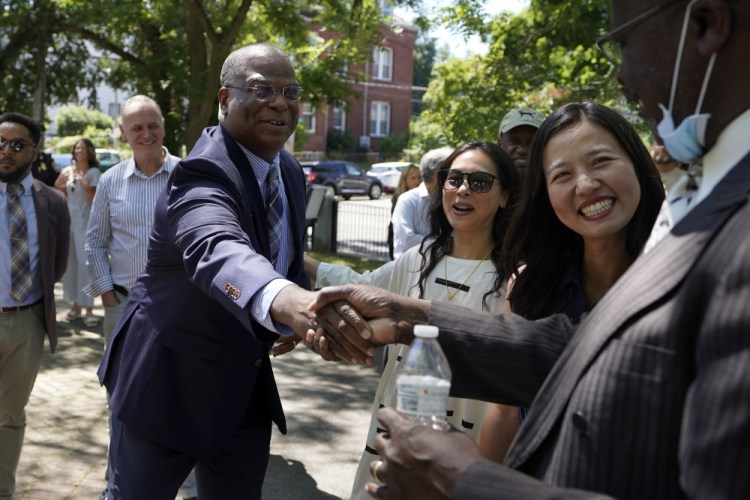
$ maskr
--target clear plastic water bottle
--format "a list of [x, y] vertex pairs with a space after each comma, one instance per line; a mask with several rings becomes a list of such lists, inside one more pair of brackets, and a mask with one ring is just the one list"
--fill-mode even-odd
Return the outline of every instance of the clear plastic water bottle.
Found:
[[414, 421], [437, 430], [447, 430], [450, 426], [446, 420], [452, 373], [449, 364], [437, 340], [439, 328], [428, 325], [414, 325], [414, 340], [401, 360], [397, 375], [397, 410], [413, 419]]

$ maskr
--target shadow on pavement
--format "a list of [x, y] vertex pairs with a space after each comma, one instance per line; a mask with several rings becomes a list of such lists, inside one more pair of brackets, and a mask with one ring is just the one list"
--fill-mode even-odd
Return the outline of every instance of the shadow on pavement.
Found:
[[304, 464], [298, 461], [284, 459], [282, 456], [271, 454], [262, 492], [263, 500], [338, 500], [340, 498], [320, 490], [314, 478], [307, 473]]

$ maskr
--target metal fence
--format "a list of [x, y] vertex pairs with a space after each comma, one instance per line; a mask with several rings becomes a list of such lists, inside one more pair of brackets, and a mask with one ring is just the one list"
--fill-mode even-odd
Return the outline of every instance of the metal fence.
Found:
[[390, 205], [383, 205], [377, 206], [362, 201], [346, 203], [334, 203], [333, 215], [335, 222], [332, 233], [336, 237], [331, 246], [335, 253], [348, 254], [362, 256], [375, 260], [390, 261], [387, 238], [390, 219]]

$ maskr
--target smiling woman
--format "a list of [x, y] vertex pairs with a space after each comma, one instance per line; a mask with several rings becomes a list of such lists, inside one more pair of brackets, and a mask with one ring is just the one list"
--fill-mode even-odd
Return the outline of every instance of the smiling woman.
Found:
[[[633, 262], [648, 238], [664, 197], [659, 175], [647, 150], [638, 135], [622, 116], [609, 108], [593, 102], [567, 104], [558, 109], [543, 122], [534, 139], [524, 186], [523, 198], [510, 224], [504, 247], [504, 265], [515, 274], [510, 286], [506, 309], [530, 319], [538, 319], [558, 313], [567, 315], [574, 323], [593, 307]], [[489, 413], [480, 441], [481, 450], [489, 458], [501, 461], [519, 423], [512, 407], [497, 405]]]
[[[524, 272], [518, 275], [509, 299], [514, 311], [527, 317], [536, 318], [568, 310], [574, 297], [581, 299], [573, 317], [576, 321], [581, 313], [592, 307], [637, 256], [648, 237], [664, 196], [658, 173], [646, 148], [637, 134], [624, 118], [609, 108], [592, 102], [566, 104], [548, 117], [538, 131], [531, 152], [528, 176], [525, 180], [523, 200], [511, 223], [505, 253], [506, 265], [518, 272], [520, 263], [526, 262]], [[560, 292], [571, 284], [571, 277], [576, 285], [586, 284], [584, 293]]]

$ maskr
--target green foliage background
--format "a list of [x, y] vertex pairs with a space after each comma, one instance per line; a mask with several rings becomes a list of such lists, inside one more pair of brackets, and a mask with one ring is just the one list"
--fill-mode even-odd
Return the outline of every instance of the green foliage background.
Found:
[[[205, 127], [216, 123], [216, 99], [221, 63], [231, 51], [250, 42], [268, 41], [281, 45], [292, 53], [307, 102], [340, 104], [353, 95], [351, 83], [339, 77], [340, 71], [370, 58], [370, 48], [382, 39], [380, 1], [374, 0], [60, 0], [3, 0], [0, 16], [0, 108], [39, 114], [40, 103], [61, 104], [77, 100], [78, 89], [90, 89], [93, 101], [97, 82], [106, 82], [130, 95], [141, 92], [157, 99], [166, 117], [167, 147], [177, 152], [183, 144], [189, 148]], [[411, 7], [417, 15], [413, 21], [422, 31], [417, 42], [414, 67], [414, 86], [428, 88], [421, 103], [416, 91], [415, 113], [406, 154], [412, 160], [433, 147], [496, 139], [498, 125], [503, 115], [515, 106], [531, 106], [547, 113], [569, 100], [594, 99], [618, 108], [631, 118], [635, 115], [623, 99], [610, 67], [595, 47], [594, 40], [607, 30], [609, 2], [605, 0], [531, 0], [528, 8], [516, 15], [504, 13], [491, 18], [483, 9], [492, 0], [393, 0], [396, 5]], [[429, 28], [438, 23], [447, 24], [453, 32], [463, 36], [476, 35], [490, 47], [488, 53], [448, 58], [446, 46], [439, 47]], [[392, 138], [390, 148], [403, 147], [403, 138]], [[315, 30], [338, 35], [331, 39], [318, 35]], [[347, 147], [343, 136], [336, 148]], [[348, 75], [357, 82], [364, 75]], [[298, 142], [303, 143], [306, 134], [299, 133]]]

